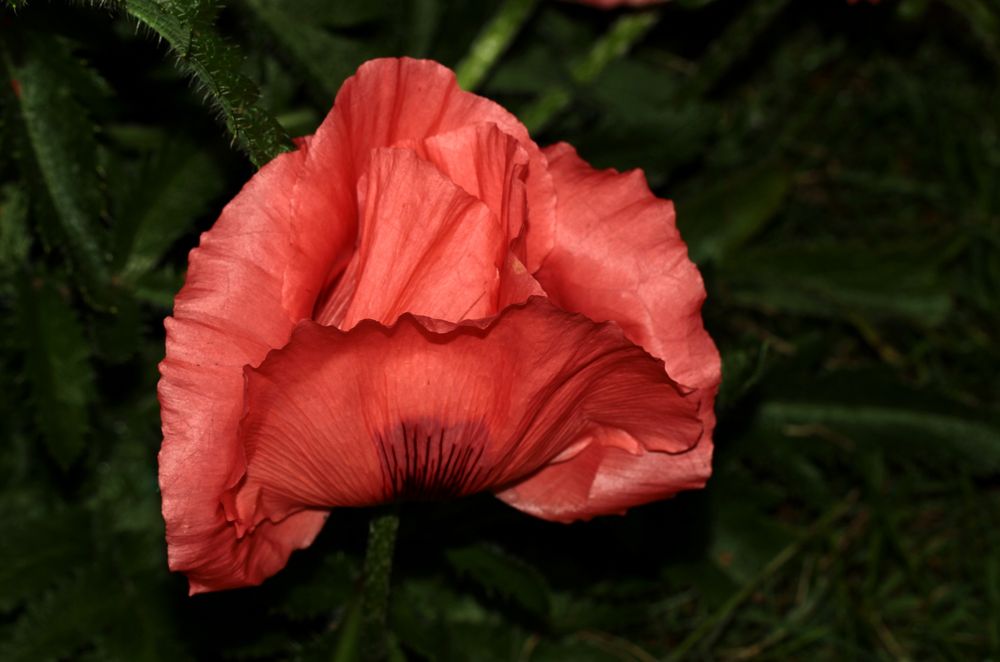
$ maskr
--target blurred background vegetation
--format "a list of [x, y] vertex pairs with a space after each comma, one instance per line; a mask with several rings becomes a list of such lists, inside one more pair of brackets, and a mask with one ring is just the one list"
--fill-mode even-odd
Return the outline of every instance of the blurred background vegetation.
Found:
[[187, 251], [261, 162], [319, 124], [342, 80], [369, 57], [408, 54], [458, 66], [463, 83], [504, 104], [527, 122], [540, 144], [569, 140], [596, 166], [644, 169], [655, 191], [676, 201], [681, 229], [710, 289], [704, 319], [725, 356], [715, 474], [706, 490], [568, 528], [531, 519], [485, 496], [454, 503], [404, 506], [391, 603], [392, 655], [399, 660], [1000, 659], [1000, 7], [992, 0], [885, 0], [877, 5], [836, 0], [676, 0], [650, 11], [605, 12], [559, 1], [365, 0], [233, 0], [224, 9], [209, 1], [7, 2], [0, 11], [0, 488], [0, 660], [349, 660], [357, 646], [357, 585], [368, 512], [336, 511], [316, 543], [260, 588], [187, 598], [185, 579], [167, 573], [154, 460], [160, 441], [155, 385], [163, 346], [162, 322], [183, 279]]

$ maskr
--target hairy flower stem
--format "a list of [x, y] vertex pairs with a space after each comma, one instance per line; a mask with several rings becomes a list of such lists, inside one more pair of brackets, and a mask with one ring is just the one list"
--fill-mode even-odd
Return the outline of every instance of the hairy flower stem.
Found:
[[386, 620], [389, 597], [390, 579], [399, 518], [397, 508], [376, 511], [370, 522], [368, 540], [363, 572], [362, 615], [362, 646], [365, 660], [381, 661], [386, 659], [388, 654]]

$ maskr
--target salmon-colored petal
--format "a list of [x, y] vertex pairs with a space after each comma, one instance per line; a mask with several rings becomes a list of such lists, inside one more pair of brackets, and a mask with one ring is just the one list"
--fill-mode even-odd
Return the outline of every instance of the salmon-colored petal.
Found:
[[612, 445], [592, 444], [566, 462], [550, 464], [529, 479], [496, 495], [508, 504], [535, 516], [553, 521], [568, 522], [609, 514], [623, 514], [631, 507], [667, 498], [681, 491], [702, 488], [711, 474], [712, 447], [706, 438], [687, 452], [678, 454], [653, 451], [634, 452]]
[[381, 148], [374, 151], [368, 171], [359, 184], [360, 229], [355, 255], [329, 298], [316, 313], [316, 321], [349, 330], [362, 319], [374, 319], [389, 325], [405, 312], [452, 321], [495, 314], [500, 277], [508, 246], [503, 230], [484, 203], [464, 191], [411, 149]]
[[700, 274], [688, 258], [686, 247], [675, 226], [673, 205], [652, 195], [640, 170], [622, 174], [611, 170], [597, 171], [579, 158], [571, 146], [561, 144], [546, 149], [558, 197], [554, 246], [535, 275], [549, 296], [560, 306], [598, 320], [613, 320], [622, 326], [627, 337], [664, 361], [668, 374], [692, 391], [689, 398], [696, 403], [704, 431], [695, 451], [680, 458], [662, 454], [648, 446], [631, 455], [616, 443], [596, 444], [574, 457], [547, 468], [500, 496], [514, 506], [540, 517], [562, 521], [620, 512], [632, 505], [669, 496], [681, 490], [701, 486], [709, 474], [712, 449], [711, 434], [715, 424], [713, 405], [720, 378], [720, 359], [714, 344], [705, 330], [699, 313], [706, 294]]
[[626, 453], [654, 447], [662, 453], [684, 453], [703, 433], [696, 406], [665, 374], [662, 364], [626, 339], [619, 328], [559, 310], [538, 296], [490, 320], [459, 325], [405, 315], [391, 328], [366, 320], [348, 332], [303, 321], [286, 347], [271, 353], [258, 369], [247, 370], [247, 412], [241, 428], [248, 472], [226, 501], [230, 515], [250, 537], [263, 522], [279, 522], [303, 509], [369, 505], [401, 498], [453, 497], [484, 490], [500, 490], [527, 477], [555, 458], [583, 453], [589, 444], [612, 441]]
[[[516, 139], [529, 156], [528, 196], [539, 200], [532, 215], [541, 218], [554, 213], [550, 181], [544, 167], [545, 159], [516, 119], [491, 102], [457, 90], [450, 72], [435, 63], [385, 59], [366, 64], [344, 87], [333, 110], [315, 135], [296, 141], [298, 149], [265, 166], [226, 208], [220, 219], [192, 253], [186, 285], [177, 298], [174, 314], [167, 322], [167, 354], [161, 366], [160, 396], [164, 437], [159, 463], [170, 567], [188, 574], [193, 592], [255, 583], [282, 565], [292, 549], [306, 545], [321, 525], [323, 513], [304, 513], [238, 541], [235, 528], [225, 520], [218, 496], [243, 469], [236, 445], [236, 429], [242, 408], [243, 366], [257, 365], [271, 348], [283, 346], [296, 322], [313, 315], [318, 296], [338, 280], [354, 252], [358, 215], [357, 185], [372, 149], [408, 139], [420, 139], [489, 121]], [[501, 279], [497, 302], [538, 290], [538, 284]], [[496, 259], [506, 273], [519, 265], [506, 254]]]
[[508, 240], [512, 241], [520, 235], [527, 216], [526, 182], [528, 171], [529, 155], [515, 138], [503, 132], [494, 123], [480, 123], [423, 140], [423, 150], [427, 158], [448, 178], [470, 194], [485, 203], [500, 223]]
[[[433, 61], [406, 58], [374, 59], [362, 65], [354, 76], [347, 80], [338, 94], [334, 107], [319, 130], [325, 138], [316, 141], [312, 151], [318, 164], [346, 157], [352, 180], [357, 181], [367, 168], [373, 150], [383, 147], [406, 146], [442, 134], [447, 134], [471, 125], [493, 124], [503, 133], [514, 138], [527, 155], [529, 164], [526, 182], [530, 224], [537, 227], [532, 248], [538, 255], [518, 255], [532, 272], [551, 243], [549, 239], [555, 211], [552, 183], [547, 171], [545, 157], [516, 117], [491, 100], [460, 90], [451, 70]], [[338, 274], [333, 274], [327, 281], [331, 284]]]
[[622, 326], [629, 338], [665, 362], [668, 374], [682, 384], [699, 389], [715, 388], [720, 381], [720, 361], [717, 349], [704, 327], [700, 313], [705, 296], [703, 281], [695, 265], [688, 258], [686, 246], [676, 227], [673, 203], [654, 197], [639, 169], [620, 174], [612, 170], [596, 170], [580, 158], [572, 147], [564, 143], [546, 149], [558, 199], [555, 244], [536, 276], [551, 298], [560, 306], [598, 320], [614, 320]]
[[256, 174], [226, 208], [212, 230], [202, 235], [200, 247], [192, 251], [186, 284], [177, 297], [173, 317], [166, 320], [167, 338], [159, 391], [164, 439], [159, 459], [163, 514], [166, 521], [170, 568], [187, 573], [193, 592], [255, 583], [284, 564], [290, 550], [307, 545], [322, 524], [322, 514], [305, 515], [261, 531], [254, 539], [238, 542], [232, 527], [227, 525], [218, 498], [239, 461], [236, 431], [242, 409], [243, 365], [259, 363], [271, 348], [284, 345], [295, 323], [309, 314], [331, 257], [341, 251], [350, 231], [339, 221], [336, 207], [319, 211], [297, 203], [314, 195], [321, 182], [310, 180], [305, 166], [309, 147], [303, 142], [299, 150], [278, 157]]
[[527, 190], [525, 185], [529, 163], [528, 154], [518, 141], [491, 123], [468, 126], [449, 133], [436, 135], [424, 141], [420, 151], [449, 178], [469, 193], [481, 200], [490, 208], [515, 252], [507, 254], [501, 273], [498, 299], [494, 308], [487, 313], [492, 315], [507, 306], [525, 302], [530, 296], [544, 295], [544, 291], [522, 262], [523, 246], [519, 239], [528, 219]]
[[524, 303], [532, 296], [544, 296], [544, 291], [541, 286], [528, 271], [526, 267], [513, 252], [507, 252], [505, 261], [501, 274], [496, 310], [498, 312], [509, 306]]
[[[704, 481], [711, 453], [712, 401], [718, 381], [718, 356], [697, 315], [704, 292], [673, 225], [672, 206], [651, 196], [640, 175], [593, 171], [564, 145], [549, 149], [553, 169], [519, 122], [496, 104], [458, 89], [452, 73], [436, 63], [403, 59], [371, 61], [343, 86], [335, 107], [315, 135], [296, 142], [298, 149], [267, 164], [231, 203], [191, 256], [187, 280], [167, 325], [167, 350], [159, 386], [164, 438], [159, 460], [170, 567], [188, 574], [192, 593], [255, 584], [282, 567], [292, 550], [311, 544], [330, 507], [414, 496], [454, 496], [491, 488], [522, 510], [560, 521], [621, 509]], [[326, 328], [308, 320], [317, 316], [344, 328]], [[537, 296], [543, 285], [557, 305]]]
[[317, 305], [315, 320], [347, 330], [362, 319], [374, 319], [390, 325], [403, 311], [449, 321], [491, 316], [507, 305], [524, 302], [529, 296], [544, 292], [510, 248], [525, 223], [527, 211], [525, 182], [529, 158], [524, 148], [493, 123], [471, 125], [419, 141], [399, 141], [396, 149], [374, 149], [357, 195], [361, 212], [357, 251], [345, 272]]

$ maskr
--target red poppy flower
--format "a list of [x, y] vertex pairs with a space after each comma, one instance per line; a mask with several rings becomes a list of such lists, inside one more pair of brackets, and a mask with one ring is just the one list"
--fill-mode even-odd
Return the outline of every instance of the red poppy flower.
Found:
[[191, 254], [187, 280], [166, 323], [167, 340], [159, 387], [164, 440], [158, 461], [170, 567], [188, 574], [192, 593], [259, 583], [284, 566], [291, 551], [310, 545], [332, 507], [372, 505], [407, 498], [455, 497], [488, 490], [516, 508], [545, 519], [565, 522], [611, 513], [703, 485], [710, 473], [713, 401], [719, 380], [719, 356], [700, 319], [704, 287], [674, 224], [674, 206], [651, 195], [642, 174], [593, 170], [564, 143], [540, 151], [518, 120], [495, 103], [458, 89], [452, 72], [431, 61], [384, 59], [367, 63], [345, 83], [322, 127], [254, 175]]

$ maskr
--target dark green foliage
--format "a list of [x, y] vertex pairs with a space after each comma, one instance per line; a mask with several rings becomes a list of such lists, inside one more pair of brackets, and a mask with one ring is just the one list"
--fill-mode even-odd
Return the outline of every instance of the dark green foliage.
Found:
[[80, 512], [68, 509], [50, 510], [43, 515], [38, 513], [26, 515], [18, 511], [27, 504], [4, 502], [0, 508], [7, 524], [4, 538], [0, 545], [0, 600], [0, 608], [7, 612], [47, 590], [53, 580], [53, 568], [71, 569], [83, 564], [87, 558], [88, 522], [80, 516]]
[[64, 293], [57, 291], [54, 285], [43, 279], [24, 276], [18, 290], [17, 304], [12, 311], [19, 323], [17, 343], [22, 349], [24, 360], [23, 369], [29, 383], [29, 401], [34, 412], [36, 425], [51, 457], [63, 469], [68, 469], [83, 451], [89, 430], [88, 411], [92, 399], [93, 377], [90, 364], [90, 351], [79, 323]]
[[27, 225], [27, 195], [17, 187], [12, 185], [7, 185], [0, 192], [0, 273], [9, 276], [22, 266], [28, 255], [31, 240]]
[[[857, 241], [804, 241], [775, 246], [763, 246], [747, 249], [734, 256], [719, 270], [734, 283], [733, 298], [741, 304], [767, 311], [775, 310], [807, 315], [843, 317], [851, 321], [853, 314], [886, 319], [901, 318], [931, 326], [942, 324], [950, 311], [950, 297], [940, 271], [940, 247], [932, 245], [870, 247]], [[748, 208], [743, 213], [749, 219], [759, 212]], [[735, 234], [743, 230], [737, 225], [730, 231]], [[719, 236], [717, 242], [731, 241], [725, 236]]]
[[104, 581], [96, 570], [87, 569], [75, 573], [69, 572], [56, 579], [55, 586], [33, 601], [12, 630], [8, 641], [3, 651], [4, 659], [21, 661], [40, 660], [55, 660], [72, 656], [92, 642], [102, 625], [112, 620], [108, 611], [114, 603], [100, 597], [105, 589]]
[[311, 549], [295, 553], [286, 569], [259, 588], [187, 598], [184, 579], [168, 574], [156, 473], [159, 428], [155, 365], [163, 357], [163, 321], [183, 280], [187, 254], [255, 168], [319, 125], [343, 79], [368, 57], [422, 55], [464, 68], [466, 81], [520, 115], [541, 145], [566, 139], [597, 167], [643, 168], [654, 191], [675, 200], [679, 225], [710, 291], [703, 315], [724, 357], [714, 475], [706, 490], [633, 510], [628, 516], [563, 526], [531, 519], [486, 496], [439, 504], [403, 504], [393, 569], [386, 652], [392, 660], [993, 659], [1000, 656], [1000, 57], [1000, 10], [989, 0], [885, 0], [876, 6], [839, 0], [676, 0], [651, 10], [606, 12], [565, 2], [315, 0], [40, 2], [6, 1], [0, 11], [0, 593], [0, 660], [355, 660], [367, 649], [361, 575], [369, 511], [337, 511]]
[[690, 258], [700, 265], [709, 262], [723, 262], [728, 256], [737, 254], [745, 243], [761, 232], [769, 221], [773, 220], [780, 210], [791, 184], [788, 173], [779, 167], [764, 166], [736, 174], [721, 181], [687, 200], [684, 207], [679, 210], [680, 226], [689, 248]]
[[549, 589], [542, 574], [536, 569], [505, 554], [500, 550], [485, 546], [477, 546], [449, 550], [445, 553], [449, 562], [460, 576], [469, 578], [485, 590], [488, 597], [499, 597], [512, 603], [526, 612], [534, 619], [543, 623], [547, 620], [550, 612]]
[[38, 207], [36, 216], [47, 244], [65, 251], [85, 292], [96, 301], [106, 303], [109, 286], [107, 250], [102, 241], [106, 234], [100, 226], [103, 208], [96, 165], [96, 146], [93, 134], [94, 130], [74, 87], [87, 82], [87, 73], [60, 39], [35, 32], [12, 29], [1, 53], [9, 85], [6, 91], [5, 116], [18, 140], [16, 149], [20, 157], [19, 165], [29, 176], [35, 194], [31, 197]]
[[213, 0], [122, 0], [121, 4], [130, 16], [167, 42], [182, 67], [190, 72], [221, 112], [229, 130], [258, 168], [281, 152], [290, 148], [288, 137], [277, 121], [258, 104], [258, 90], [252, 81], [241, 73], [239, 54], [216, 34], [213, 25], [218, 8]]
[[219, 198], [223, 190], [223, 180], [219, 165], [208, 154], [189, 143], [174, 139], [159, 147], [143, 164], [138, 177], [123, 193], [120, 209], [116, 210], [116, 223], [112, 236], [115, 270], [127, 281], [133, 282], [150, 272], [179, 237], [193, 229], [189, 222], [210, 211], [209, 204]]
[[[268, 32], [298, 79], [307, 82], [316, 92], [317, 103], [326, 104], [331, 102], [344, 79], [353, 73], [363, 61], [382, 54], [373, 50], [362, 40], [334, 33], [324, 28], [329, 25], [348, 24], [363, 24], [385, 16], [385, 6], [380, 13], [378, 3], [367, 3], [370, 12], [359, 11], [353, 15], [344, 10], [353, 3], [321, 3], [317, 2], [287, 3], [276, 0], [249, 0], [242, 6], [255, 25]], [[360, 11], [359, 2], [353, 4]]]

